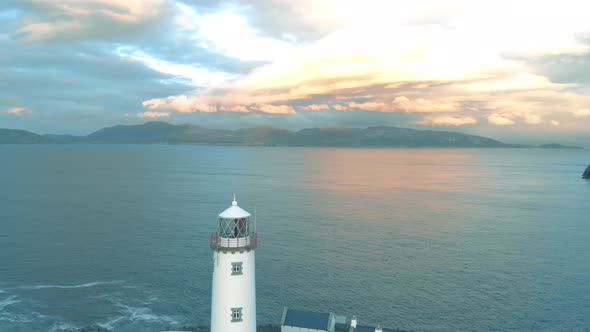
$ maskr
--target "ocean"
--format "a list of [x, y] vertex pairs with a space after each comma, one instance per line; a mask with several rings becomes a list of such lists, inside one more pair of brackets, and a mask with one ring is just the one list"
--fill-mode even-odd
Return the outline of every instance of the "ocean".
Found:
[[374, 149], [125, 145], [0, 145], [0, 331], [50, 331], [62, 327], [79, 327], [95, 324], [117, 331], [153, 331], [172, 326], [209, 324], [212, 264], [209, 234], [215, 231], [218, 213], [230, 205], [234, 192], [241, 207], [256, 215], [260, 243], [256, 251], [258, 323], [279, 323], [284, 307], [356, 315], [361, 323], [417, 331], [588, 331], [590, 327], [590, 182], [579, 178], [590, 161], [590, 153], [583, 150], [503, 149]]

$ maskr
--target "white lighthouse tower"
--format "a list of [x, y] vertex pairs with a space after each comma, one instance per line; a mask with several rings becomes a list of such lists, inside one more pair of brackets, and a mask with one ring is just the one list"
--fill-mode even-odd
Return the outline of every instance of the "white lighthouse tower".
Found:
[[211, 319], [211, 332], [256, 332], [256, 304], [255, 281], [255, 250], [257, 246], [257, 235], [254, 228], [250, 223], [250, 214], [238, 206], [235, 196], [231, 206], [219, 215], [218, 232], [211, 234], [211, 247], [213, 251], [213, 269]]

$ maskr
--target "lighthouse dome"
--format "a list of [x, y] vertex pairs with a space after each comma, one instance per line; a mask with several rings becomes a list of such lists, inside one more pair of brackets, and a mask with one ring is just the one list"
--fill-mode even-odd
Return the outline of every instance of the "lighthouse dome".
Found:
[[237, 202], [234, 196], [234, 199], [231, 206], [218, 215], [220, 216], [218, 217], [225, 219], [234, 219], [245, 218], [250, 217], [250, 213], [249, 213], [241, 208], [237, 205]]

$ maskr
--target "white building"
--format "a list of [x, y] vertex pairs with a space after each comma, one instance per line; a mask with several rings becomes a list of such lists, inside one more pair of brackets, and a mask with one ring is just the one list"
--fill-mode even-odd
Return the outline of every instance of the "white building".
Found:
[[234, 196], [233, 204], [219, 215], [218, 232], [212, 234], [210, 246], [213, 251], [213, 271], [211, 317], [211, 332], [256, 332], [256, 303], [255, 280], [255, 250], [257, 246], [257, 235], [253, 226], [250, 222], [250, 214], [238, 206]]
[[281, 322], [281, 332], [397, 332], [394, 330], [383, 328], [379, 325], [375, 327], [358, 325], [356, 315], [349, 319], [344, 316], [339, 316], [332, 313], [321, 313], [308, 311], [304, 311], [285, 308], [283, 314]]

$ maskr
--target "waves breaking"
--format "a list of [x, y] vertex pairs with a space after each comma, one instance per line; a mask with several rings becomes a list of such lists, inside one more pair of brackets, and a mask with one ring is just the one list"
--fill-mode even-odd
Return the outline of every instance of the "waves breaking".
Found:
[[105, 285], [111, 285], [123, 283], [123, 281], [108, 281], [106, 282], [96, 281], [82, 284], [74, 285], [39, 285], [21, 286], [17, 289], [31, 290], [50, 289], [68, 289], [85, 288], [98, 286]]
[[20, 300], [16, 300], [16, 298], [19, 296], [15, 295], [12, 295], [4, 299], [0, 299], [0, 311], [1, 311], [6, 307], [10, 305], [15, 304], [21, 302]]
[[127, 305], [121, 303], [117, 303], [117, 305], [121, 310], [121, 315], [117, 317], [111, 319], [105, 323], [101, 323], [97, 324], [98, 326], [109, 329], [114, 329], [118, 325], [122, 323], [127, 323], [125, 324], [143, 322], [151, 323], [168, 324], [172, 325], [180, 323], [174, 318], [169, 316], [155, 314], [150, 308], [146, 307], [135, 307]]

